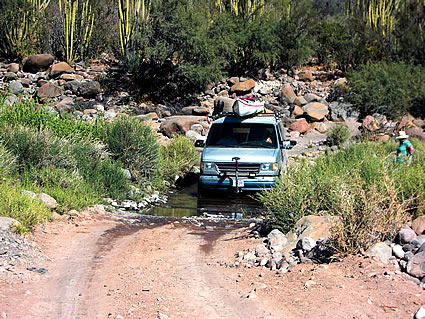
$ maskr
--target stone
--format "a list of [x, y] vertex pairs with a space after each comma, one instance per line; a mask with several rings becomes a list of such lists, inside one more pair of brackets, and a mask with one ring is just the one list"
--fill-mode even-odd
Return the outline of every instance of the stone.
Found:
[[7, 72], [11, 72], [15, 73], [19, 72], [20, 68], [19, 64], [15, 63], [10, 63], [7, 69]]
[[331, 237], [330, 229], [336, 225], [340, 223], [340, 218], [336, 216], [319, 216], [309, 215], [303, 217], [296, 223], [291, 231], [286, 234], [286, 237], [288, 241], [283, 250], [283, 253], [288, 253], [295, 248], [299, 240], [304, 237], [309, 237], [316, 241], [327, 239]]
[[327, 100], [315, 94], [311, 93], [308, 93], [304, 95], [304, 97], [307, 102], [307, 103], [318, 102], [327, 106], [328, 105]]
[[288, 83], [283, 86], [282, 87], [280, 91], [280, 99], [291, 104], [295, 103], [294, 102], [297, 97], [292, 87], [289, 83]]
[[4, 77], [5, 82], [10, 81], [12, 81], [18, 79], [18, 75], [17, 77], [16, 73], [11, 72], [7, 72]]
[[425, 317], [425, 305], [422, 305], [415, 314], [414, 319], [424, 319]]
[[193, 110], [197, 107], [195, 106], [190, 106], [186, 107], [183, 107], [181, 111], [182, 111], [182, 114], [187, 115], [193, 115]]
[[4, 100], [4, 104], [9, 107], [13, 106], [13, 105], [19, 101], [18, 97], [16, 95], [12, 94], [8, 94]]
[[76, 74], [62, 74], [60, 77], [60, 79], [67, 81], [71, 81], [75, 80], [82, 81], [84, 80], [84, 77], [80, 75]]
[[39, 55], [34, 55], [27, 59], [24, 64], [23, 67], [23, 71], [25, 72], [36, 73], [41, 71], [45, 71], [52, 65], [54, 61], [54, 57], [52, 55], [48, 54], [37, 54]]
[[170, 138], [176, 134], [184, 134], [195, 124], [205, 124], [205, 127], [207, 127], [206, 123], [206, 118], [202, 116], [186, 116], [183, 115], [179, 116], [174, 116], [167, 118], [165, 122], [161, 123], [160, 128], [161, 133]]
[[412, 121], [417, 127], [421, 128], [425, 128], [425, 120], [421, 119], [415, 119]]
[[218, 96], [214, 101], [214, 110], [213, 115], [220, 114], [218, 113], [225, 112], [232, 112], [233, 110], [233, 105], [235, 101], [234, 99], [222, 96]]
[[22, 82], [14, 80], [16, 81], [11, 81], [9, 84], [9, 89], [10, 93], [14, 94], [18, 94], [22, 92], [23, 91], [23, 87]]
[[56, 105], [56, 109], [57, 109], [59, 113], [67, 113], [73, 111], [75, 105], [72, 97], [66, 97]]
[[202, 135], [197, 132], [193, 130], [189, 130], [185, 133], [185, 137], [186, 136], [194, 142], [196, 141], [205, 138]]
[[231, 93], [242, 94], [249, 93], [255, 86], [255, 82], [253, 79], [249, 79], [249, 80], [243, 82], [239, 82], [233, 85], [230, 90]]
[[28, 88], [32, 82], [32, 80], [28, 78], [24, 78], [20, 79], [21, 84], [25, 87]]
[[410, 128], [406, 130], [406, 134], [409, 135], [410, 138], [415, 138], [419, 139], [423, 141], [425, 141], [425, 132], [420, 128]]
[[342, 86], [347, 84], [347, 80], [344, 76], [344, 78], [340, 78], [334, 81], [334, 86]]
[[132, 180], [132, 175], [130, 171], [131, 170], [125, 169], [121, 169], [123, 173], [127, 180]]
[[418, 237], [413, 241], [412, 242], [413, 245], [418, 248], [422, 246], [425, 242], [425, 235], [418, 235], [420, 236], [416, 236]]
[[104, 118], [107, 119], [112, 119], [116, 117], [117, 115], [115, 111], [111, 110], [107, 111], [104, 114]]
[[239, 77], [232, 77], [228, 80], [229, 84], [233, 85], [237, 83], [239, 83]]
[[314, 125], [314, 129], [318, 131], [320, 133], [324, 134], [331, 128], [335, 126], [336, 125], [332, 122], [316, 122]]
[[193, 109], [193, 115], [209, 115], [210, 113], [210, 112], [209, 108], [205, 107], [197, 107]]
[[68, 82], [64, 85], [64, 89], [66, 90], [70, 90], [73, 94], [77, 94], [79, 89], [81, 85], [81, 82], [77, 80], [73, 80], [73, 81]]
[[41, 194], [37, 194], [38, 199], [45, 205], [50, 209], [54, 209], [56, 208], [58, 204], [56, 200], [52, 197], [47, 194], [43, 193], [39, 193]]
[[372, 132], [373, 132], [379, 129], [380, 127], [375, 118], [371, 115], [367, 115], [363, 121], [362, 124], [362, 128], [367, 131]]
[[97, 81], [84, 81], [86, 82], [81, 82], [81, 83], [78, 89], [78, 95], [87, 98], [92, 98], [94, 97], [101, 92], [101, 87], [99, 82]]
[[267, 245], [269, 249], [274, 251], [275, 252], [281, 252], [287, 243], [287, 239], [285, 235], [280, 231], [276, 229], [274, 229], [268, 234], [267, 238], [268, 240]]
[[296, 118], [303, 115], [304, 113], [303, 109], [299, 106], [295, 106], [291, 114], [292, 119], [293, 118]]
[[300, 81], [310, 82], [314, 81], [314, 75], [313, 77], [312, 71], [308, 70], [304, 71], [302, 71], [297, 74], [299, 78]]
[[393, 255], [400, 259], [404, 258], [405, 253], [401, 245], [395, 245], [392, 249]]
[[301, 120], [293, 122], [294, 123], [290, 124], [289, 129], [290, 131], [294, 131], [298, 132], [302, 134], [308, 131], [309, 127], [309, 125], [305, 119], [301, 119]]
[[392, 255], [392, 248], [385, 243], [383, 242], [379, 242], [370, 247], [366, 252], [366, 255], [370, 257], [376, 257], [382, 262], [386, 264], [390, 264], [390, 259]]
[[311, 118], [314, 120], [318, 120], [319, 121], [323, 119], [327, 116], [329, 112], [327, 106], [321, 103], [317, 102], [310, 102], [303, 107], [303, 111]]
[[268, 255], [269, 251], [267, 247], [263, 244], [260, 244], [255, 247], [255, 252], [258, 257], [262, 257]]
[[65, 73], [73, 73], [74, 71], [74, 70], [68, 63], [64, 62], [60, 62], [52, 65], [49, 70], [49, 76], [52, 78], [54, 78]]
[[307, 102], [304, 97], [300, 96], [298, 97], [296, 97], [295, 101], [294, 99], [294, 104], [299, 105], [297, 106], [302, 106], [306, 104], [307, 104]]
[[0, 217], [0, 231], [4, 231], [9, 230], [15, 226], [17, 226], [20, 224], [19, 221], [16, 220], [12, 218], [6, 217]]
[[62, 89], [58, 86], [54, 84], [50, 83], [46, 83], [38, 89], [37, 93], [38, 97], [42, 98], [43, 99], [47, 99], [54, 98], [58, 96], [63, 94], [63, 93]]
[[412, 230], [418, 235], [420, 235], [424, 233], [425, 229], [425, 215], [421, 216], [420, 216], [413, 221], [412, 224]]
[[412, 276], [420, 279], [421, 278], [425, 277], [425, 251], [416, 254], [408, 261], [406, 269], [407, 273]]
[[402, 245], [406, 244], [410, 244], [412, 241], [416, 239], [416, 234], [409, 226], [405, 226], [399, 231], [398, 235], [399, 241]]
[[419, 248], [416, 253], [422, 252], [425, 251], [425, 243], [423, 243]]
[[309, 237], [303, 237], [301, 238], [300, 238], [296, 245], [296, 248], [299, 249], [303, 250], [304, 252], [308, 252], [312, 250], [315, 246], [316, 245], [316, 241]]

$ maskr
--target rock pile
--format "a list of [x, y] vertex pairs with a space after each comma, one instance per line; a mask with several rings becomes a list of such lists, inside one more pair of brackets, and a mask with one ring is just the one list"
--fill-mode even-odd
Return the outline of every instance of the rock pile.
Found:
[[252, 249], [248, 249], [237, 253], [235, 262], [227, 266], [232, 267], [264, 267], [284, 273], [289, 269], [299, 263], [329, 263], [332, 256], [333, 252], [328, 243], [328, 239], [330, 235], [330, 229], [338, 219], [330, 216], [305, 216], [297, 222], [293, 229], [285, 235], [280, 231], [275, 229], [270, 232], [264, 242]]
[[168, 199], [166, 195], [161, 195], [156, 191], [151, 195], [146, 195], [141, 201], [127, 200], [119, 201], [108, 198], [104, 200], [110, 205], [108, 210], [118, 210], [121, 212], [135, 212], [144, 213], [148, 209], [154, 206], [158, 206], [166, 203]]
[[377, 243], [368, 250], [367, 254], [370, 256], [374, 256], [386, 264], [390, 263], [410, 275], [413, 281], [417, 282], [421, 287], [425, 288], [425, 216], [420, 216], [412, 222], [410, 226], [406, 225], [400, 230], [393, 243], [385, 242]]

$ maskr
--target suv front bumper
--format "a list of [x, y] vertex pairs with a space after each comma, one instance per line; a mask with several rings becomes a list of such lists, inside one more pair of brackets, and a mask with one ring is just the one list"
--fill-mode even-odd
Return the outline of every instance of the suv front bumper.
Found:
[[203, 189], [220, 190], [228, 190], [235, 189], [237, 185], [239, 190], [246, 191], [252, 190], [253, 191], [263, 190], [274, 186], [278, 179], [278, 176], [257, 176], [254, 178], [242, 177], [238, 177], [238, 185], [236, 183], [236, 178], [233, 176], [223, 176], [225, 177], [206, 175], [201, 175], [199, 179], [199, 184]]

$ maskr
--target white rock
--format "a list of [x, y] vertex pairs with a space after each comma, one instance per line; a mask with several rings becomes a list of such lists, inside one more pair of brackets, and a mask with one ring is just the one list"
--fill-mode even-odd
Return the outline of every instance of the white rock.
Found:
[[398, 245], [394, 245], [394, 248], [393, 246], [392, 251], [394, 255], [395, 256], [400, 259], [402, 259], [404, 257], [405, 253], [402, 248], [402, 246], [397, 244]]
[[422, 305], [416, 313], [414, 318], [417, 319], [421, 319], [425, 318], [425, 305]]

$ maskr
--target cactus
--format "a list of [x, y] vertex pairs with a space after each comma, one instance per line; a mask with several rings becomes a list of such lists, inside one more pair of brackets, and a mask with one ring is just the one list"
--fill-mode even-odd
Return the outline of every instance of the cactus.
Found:
[[255, 18], [256, 15], [262, 15], [265, 4], [265, 0], [215, 0], [215, 7], [222, 12], [226, 10], [231, 11], [234, 15], [238, 16], [242, 16], [248, 18]]
[[119, 24], [120, 39], [121, 49], [121, 53], [124, 55], [128, 48], [132, 46], [132, 42], [134, 33], [139, 23], [148, 21], [150, 13], [151, 5], [151, 0], [118, 0]]
[[39, 30], [37, 17], [44, 13], [50, 2], [50, 0], [27, 0], [26, 6], [19, 8], [17, 13], [10, 17], [10, 20], [4, 22], [5, 27], [3, 31], [7, 42], [5, 45], [9, 54], [15, 54], [19, 55], [31, 52], [22, 52], [28, 42], [34, 42], [37, 38]]
[[[76, 58], [82, 58], [87, 50], [93, 29], [94, 21], [94, 13], [91, 5], [88, 0], [83, 0], [80, 4], [79, 0], [59, 0], [59, 8], [63, 18], [63, 29], [65, 48], [65, 57], [68, 62], [72, 61]], [[79, 50], [78, 54], [75, 47]]]

